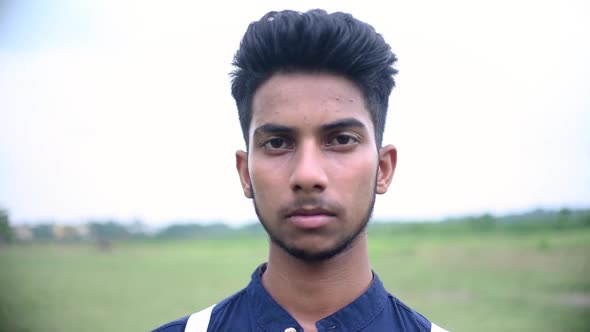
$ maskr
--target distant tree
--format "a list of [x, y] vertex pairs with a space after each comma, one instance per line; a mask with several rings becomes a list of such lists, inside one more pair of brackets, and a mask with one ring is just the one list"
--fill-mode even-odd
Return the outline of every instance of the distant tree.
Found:
[[566, 228], [570, 223], [571, 218], [572, 220], [572, 212], [569, 208], [564, 207], [557, 211], [556, 223], [554, 224], [557, 229], [561, 229]]
[[91, 222], [88, 224], [91, 233], [95, 238], [99, 238], [113, 240], [118, 240], [130, 238], [130, 234], [127, 228], [123, 225], [115, 221], [107, 221], [105, 222]]
[[572, 211], [570, 209], [563, 207], [565, 208], [561, 208], [558, 212], [558, 216], [561, 222], [566, 222], [570, 219], [572, 215]]
[[7, 210], [5, 209], [0, 208], [0, 243], [7, 243], [11, 242], [14, 238], [14, 236], [12, 230], [10, 226], [9, 214]]
[[165, 239], [185, 239], [198, 237], [204, 235], [205, 226], [197, 224], [172, 224], [163, 229], [156, 234], [156, 238]]
[[221, 223], [216, 223], [207, 225], [203, 225], [195, 223], [188, 223], [186, 224], [173, 224], [168, 226], [157, 233], [154, 237], [161, 239], [181, 239], [204, 238], [219, 238], [231, 236], [237, 234], [237, 231]]
[[95, 239], [97, 247], [100, 251], [109, 251], [112, 249], [114, 240], [121, 240], [130, 238], [130, 234], [127, 228], [123, 225], [115, 221], [108, 221], [104, 222], [92, 222], [88, 223], [91, 235]]
[[44, 224], [39, 224], [32, 227], [33, 238], [36, 240], [46, 241], [54, 239], [53, 228], [54, 227], [52, 223], [42, 223]]
[[468, 222], [474, 230], [487, 231], [491, 230], [495, 227], [496, 223], [496, 220], [494, 216], [488, 213], [475, 217], [473, 217], [468, 219]]
[[147, 225], [140, 219], [134, 219], [131, 224], [127, 226], [127, 229], [133, 239], [144, 239], [149, 237], [148, 234], [148, 229], [149, 231], [148, 225]]
[[590, 210], [585, 210], [580, 213], [580, 221], [583, 226], [590, 226]]

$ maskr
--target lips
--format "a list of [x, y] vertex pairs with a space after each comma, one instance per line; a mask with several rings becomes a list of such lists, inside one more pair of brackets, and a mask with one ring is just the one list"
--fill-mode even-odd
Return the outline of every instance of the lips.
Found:
[[321, 208], [303, 208], [295, 209], [289, 212], [286, 216], [288, 222], [299, 228], [306, 229], [313, 229], [322, 227], [328, 224], [334, 220], [336, 216], [336, 214], [326, 209]]

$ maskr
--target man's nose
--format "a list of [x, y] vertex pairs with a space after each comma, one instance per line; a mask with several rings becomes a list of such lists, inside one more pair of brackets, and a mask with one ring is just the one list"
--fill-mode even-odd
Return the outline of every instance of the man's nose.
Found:
[[313, 142], [308, 142], [299, 146], [292, 161], [290, 184], [291, 189], [295, 192], [309, 193], [316, 192], [320, 192], [326, 189], [328, 180], [325, 168], [324, 152]]

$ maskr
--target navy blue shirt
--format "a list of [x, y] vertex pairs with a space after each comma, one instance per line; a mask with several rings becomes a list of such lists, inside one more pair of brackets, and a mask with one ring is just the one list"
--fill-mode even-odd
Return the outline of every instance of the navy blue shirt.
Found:
[[[317, 322], [316, 326], [319, 332], [377, 332], [384, 331], [417, 332], [442, 331], [444, 331], [418, 313], [407, 306], [394, 296], [389, 294], [376, 274], [374, 278], [369, 288], [358, 298], [337, 312]], [[248, 286], [237, 293], [217, 304], [213, 309], [207, 331], [211, 332], [238, 331], [264, 331], [273, 332], [294, 331], [287, 329], [293, 328], [298, 332], [304, 332], [302, 328], [293, 317], [278, 304], [274, 300], [261, 283], [261, 276], [267, 266], [262, 264], [252, 275], [252, 279]], [[158, 327], [154, 332], [181, 332], [185, 329], [189, 316]]]

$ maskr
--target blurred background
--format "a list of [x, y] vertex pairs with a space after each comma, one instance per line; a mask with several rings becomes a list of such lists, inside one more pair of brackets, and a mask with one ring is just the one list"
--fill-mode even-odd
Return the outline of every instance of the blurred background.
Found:
[[586, 331], [590, 313], [590, 119], [590, 20], [590, 5], [583, 0], [509, 1], [482, 2], [464, 1], [268, 1], [244, 2], [218, 1], [206, 5], [193, 1], [3, 0], [0, 9], [0, 331], [68, 331], [147, 330], [218, 301], [244, 286], [255, 267], [266, 259], [266, 241], [249, 200], [243, 198], [234, 164], [234, 151], [244, 148], [230, 85], [231, 60], [249, 23], [275, 9], [346, 11], [376, 27], [397, 54], [399, 73], [391, 99], [384, 141], [398, 146], [399, 162], [390, 192], [376, 200], [370, 250], [374, 267], [390, 291], [440, 325], [452, 331]]

